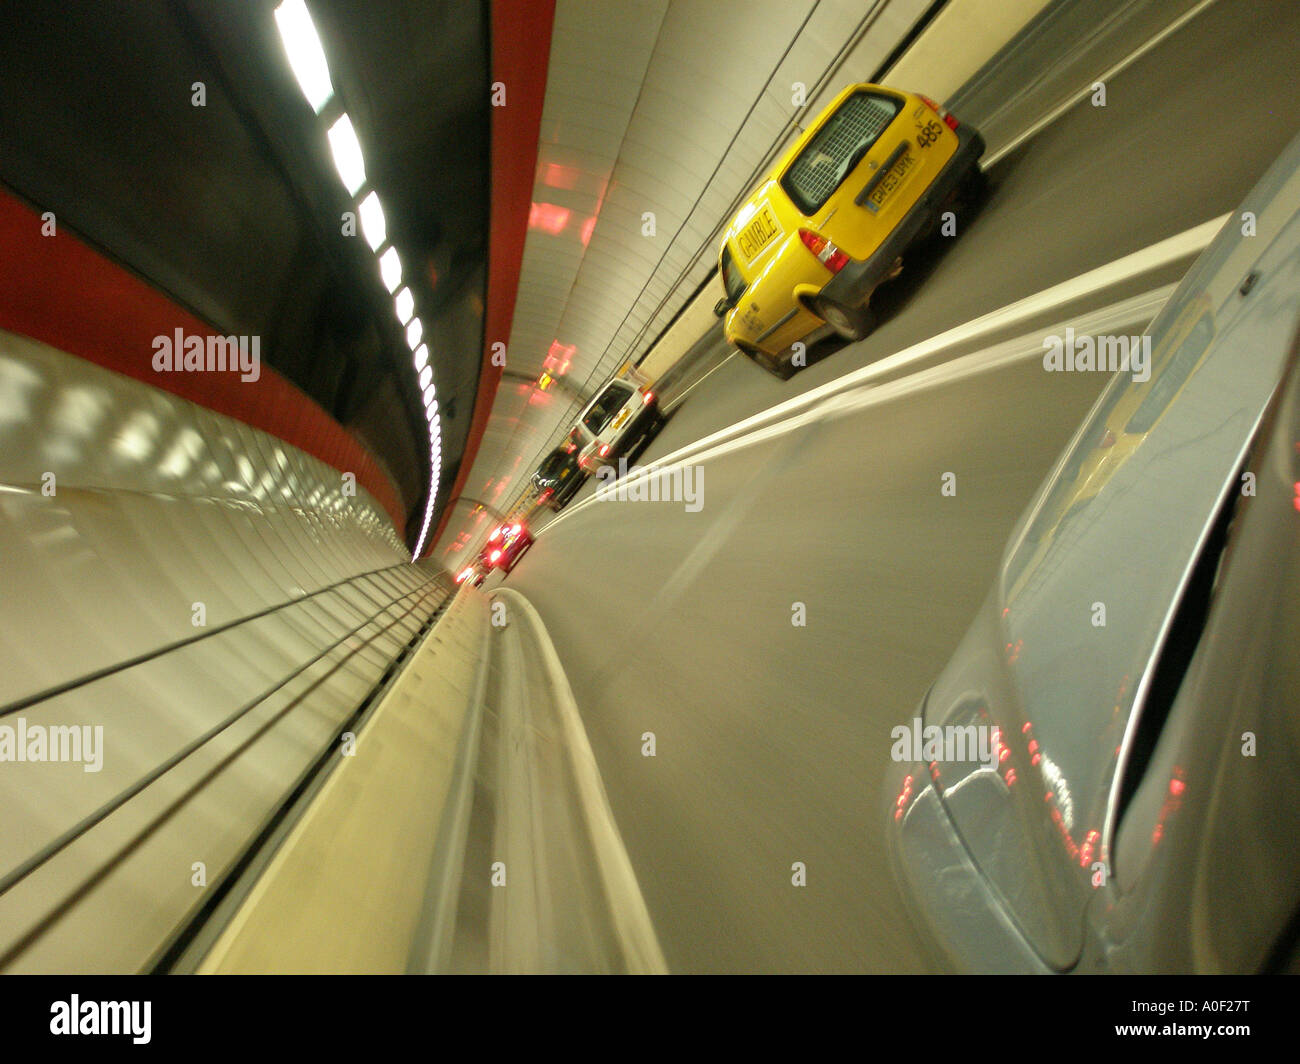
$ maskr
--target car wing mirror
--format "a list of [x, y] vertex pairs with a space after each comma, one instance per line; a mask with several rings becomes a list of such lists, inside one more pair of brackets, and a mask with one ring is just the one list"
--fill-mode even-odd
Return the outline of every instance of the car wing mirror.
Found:
[[715, 316], [722, 317], [732, 308], [732, 305], [726, 297], [723, 297], [715, 304], [714, 309]]

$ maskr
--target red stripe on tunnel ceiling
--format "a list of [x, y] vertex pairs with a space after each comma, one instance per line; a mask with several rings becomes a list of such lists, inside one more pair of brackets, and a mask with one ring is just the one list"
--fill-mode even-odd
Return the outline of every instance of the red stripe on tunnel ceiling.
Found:
[[0, 327], [148, 384], [272, 435], [338, 469], [351, 472], [392, 518], [399, 537], [405, 537], [405, 520], [396, 486], [365, 447], [317, 403], [263, 362], [257, 381], [242, 381], [238, 373], [161, 373], [153, 370], [154, 339], [174, 336], [176, 330], [206, 338], [220, 334], [150, 285], [59, 227], [56, 236], [43, 236], [41, 215], [12, 195], [0, 190], [0, 246], [6, 251], [0, 259]]
[[555, 0], [493, 0], [491, 16], [492, 54], [492, 82], [505, 85], [506, 106], [491, 108], [491, 207], [487, 295], [481, 368], [473, 414], [457, 476], [435, 532], [428, 540], [426, 557], [438, 542], [469, 475], [486, 428], [504, 368], [491, 364], [492, 343], [509, 341], [532, 198], [542, 111], [544, 106]]

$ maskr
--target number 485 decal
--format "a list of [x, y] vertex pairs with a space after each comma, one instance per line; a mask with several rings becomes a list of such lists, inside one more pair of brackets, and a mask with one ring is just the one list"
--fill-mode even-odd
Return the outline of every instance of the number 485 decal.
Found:
[[942, 127], [939, 122], [931, 120], [923, 127], [919, 129], [917, 136], [917, 140], [920, 147], [927, 148], [939, 139], [941, 133]]

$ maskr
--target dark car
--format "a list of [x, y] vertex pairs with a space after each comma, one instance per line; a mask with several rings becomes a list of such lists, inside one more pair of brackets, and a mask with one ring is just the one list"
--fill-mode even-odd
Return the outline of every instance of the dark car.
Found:
[[532, 483], [537, 492], [539, 502], [558, 512], [574, 497], [586, 479], [586, 475], [580, 467], [575, 452], [561, 447], [551, 452], [532, 475]]

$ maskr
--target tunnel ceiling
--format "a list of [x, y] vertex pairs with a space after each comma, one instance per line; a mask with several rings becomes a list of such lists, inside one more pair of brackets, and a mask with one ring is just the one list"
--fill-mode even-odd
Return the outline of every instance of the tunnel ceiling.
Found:
[[[801, 81], [812, 101], [821, 89], [870, 77], [927, 11], [923, 0], [866, 5], [850, 0], [792, 3], [783, 0], [646, 0], [631, 6], [590, 0], [557, 0], [531, 212], [505, 370], [458, 506], [440, 536], [435, 557], [452, 564], [480, 526], [480, 502], [494, 512], [509, 508], [538, 464], [557, 443], [595, 389], [627, 363], [639, 359], [716, 268], [716, 236], [775, 152], [798, 132], [792, 86]], [[544, 371], [558, 380], [545, 391], [536, 386]]]
[[[274, 27], [273, 3], [133, 0], [97, 23], [61, 0], [30, 0], [0, 35], [0, 181], [187, 307], [223, 334], [261, 335], [263, 358], [356, 434], [383, 463], [399, 489], [410, 535], [422, 515], [429, 475], [426, 423], [405, 336], [365, 241], [341, 234], [343, 212], [355, 209], [334, 168], [321, 123], [294, 82]], [[478, 384], [488, 219], [488, 41], [486, 5], [462, 0], [316, 0], [310, 5], [329, 60], [338, 105], [348, 110], [363, 148], [369, 185], [377, 190], [429, 343], [443, 414], [443, 480], [455, 477]], [[204, 83], [205, 106], [194, 106], [193, 83]]]

